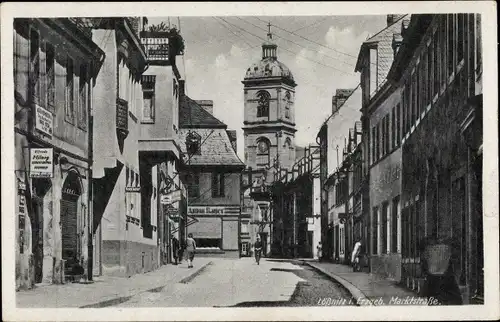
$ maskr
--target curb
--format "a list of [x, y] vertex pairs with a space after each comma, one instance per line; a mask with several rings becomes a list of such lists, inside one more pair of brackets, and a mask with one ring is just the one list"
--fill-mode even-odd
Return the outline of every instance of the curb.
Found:
[[[163, 288], [168, 285], [164, 285], [162, 286], [156, 287], [135, 293], [103, 301], [92, 304], [81, 306], [78, 308], [100, 308], [107, 307], [123, 303], [131, 299], [132, 297], [142, 293], [151, 292], [161, 292]], [[209, 265], [214, 263], [210, 261], [196, 270], [191, 274], [180, 281], [175, 283], [184, 283], [184, 284], [189, 282], [202, 273]]]
[[356, 302], [356, 306], [373, 306], [373, 303], [367, 298], [365, 294], [351, 283], [343, 278], [337, 275], [327, 271], [322, 268], [315, 265], [311, 263], [303, 262], [307, 265], [327, 276], [341, 284], [345, 289], [349, 292]]

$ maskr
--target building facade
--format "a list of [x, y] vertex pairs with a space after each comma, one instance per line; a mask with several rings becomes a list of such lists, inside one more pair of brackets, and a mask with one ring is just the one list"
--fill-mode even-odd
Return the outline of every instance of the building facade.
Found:
[[240, 235], [241, 225], [240, 217], [241, 195], [240, 191], [241, 183], [241, 173], [244, 168], [244, 164], [238, 157], [236, 153], [236, 136], [234, 131], [227, 130], [227, 125], [213, 116], [210, 101], [199, 101], [201, 105], [184, 94], [181, 98], [180, 119], [180, 133], [182, 145], [183, 157], [181, 176], [188, 186], [186, 234], [192, 233], [197, 245], [197, 256], [239, 257], [241, 241]]
[[414, 15], [402, 35], [403, 40], [389, 75], [390, 80], [402, 88], [401, 136], [402, 140], [402, 194], [401, 198], [402, 218], [402, 280], [409, 287], [418, 291], [422, 281], [420, 265], [420, 256], [424, 239], [430, 236], [449, 241], [457, 255], [453, 265], [453, 270], [465, 303], [481, 303], [483, 296], [483, 271], [481, 167], [482, 153], [482, 99], [481, 16], [473, 14], [443, 14], [439, 15]]
[[99, 44], [106, 55], [101, 72], [96, 80], [96, 89], [94, 97], [94, 139], [93, 143], [94, 161], [93, 177], [95, 230], [102, 241], [96, 241], [96, 249], [101, 251], [95, 257], [100, 259], [101, 274], [121, 276], [128, 276], [153, 270], [159, 266], [158, 227], [157, 206], [159, 195], [158, 169], [145, 165], [138, 152], [142, 145], [141, 139], [144, 132], [143, 126], [145, 105], [143, 90], [143, 85], [150, 84], [150, 79], [143, 74], [147, 68], [148, 59], [141, 43], [134, 19], [125, 18], [93, 19], [92, 33], [94, 41]]
[[15, 144], [17, 206], [18, 212], [16, 223], [16, 289], [31, 288], [37, 283], [64, 283], [67, 279], [92, 278], [92, 233], [91, 190], [92, 162], [91, 152], [92, 138], [90, 117], [92, 111], [91, 107], [95, 78], [99, 71], [103, 53], [93, 41], [90, 33], [77, 19], [59, 18], [55, 19], [14, 19], [14, 32]]
[[400, 90], [397, 85], [390, 84], [387, 80], [387, 76], [401, 42], [401, 33], [407, 26], [409, 22], [409, 15], [387, 15], [387, 23], [386, 27], [364, 42], [361, 46], [355, 71], [360, 72], [360, 82], [362, 90], [362, 114], [361, 118], [363, 141], [362, 145], [363, 155], [362, 161], [363, 165], [362, 173], [363, 213], [364, 221], [368, 224], [364, 236], [364, 253], [368, 255], [370, 271], [398, 280], [401, 278], [401, 257], [398, 242], [401, 238], [400, 219], [401, 171], [402, 163], [400, 150], [401, 146], [400, 120], [401, 114]]

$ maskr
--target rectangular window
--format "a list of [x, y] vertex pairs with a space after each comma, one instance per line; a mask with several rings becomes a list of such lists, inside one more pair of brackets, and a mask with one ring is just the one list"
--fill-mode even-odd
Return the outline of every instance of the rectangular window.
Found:
[[148, 123], [152, 123], [155, 119], [155, 83], [156, 77], [153, 75], [143, 75], [142, 78], [143, 103], [142, 121]]
[[241, 227], [241, 233], [249, 233], [248, 224], [248, 222], [242, 222]]
[[396, 197], [393, 201], [392, 205], [391, 218], [391, 253], [397, 253], [398, 233], [398, 207], [399, 201]]
[[386, 137], [385, 142], [386, 148], [385, 146], [386, 153], [387, 155], [390, 151], [390, 115], [387, 115], [385, 118], [385, 124], [386, 130], [385, 128]]
[[396, 142], [396, 107], [393, 107], [391, 113], [391, 118], [392, 116], [391, 123], [391, 149], [393, 149], [395, 148], [397, 143]]
[[421, 66], [420, 64], [416, 66], [415, 80], [416, 78], [415, 85], [415, 109], [414, 124], [415, 124], [417, 119], [418, 119], [420, 114], [420, 110], [421, 98], [422, 98], [421, 93], [421, 87], [420, 80], [421, 82], [420, 74], [420, 70]]
[[376, 133], [376, 126], [372, 127], [372, 138], [371, 142], [372, 146], [372, 153], [371, 157], [372, 161], [372, 164], [374, 164], [376, 160], [376, 138], [377, 140]]
[[51, 111], [55, 111], [55, 53], [54, 46], [47, 42], [46, 47], [46, 75], [47, 93], [46, 91], [47, 97], [47, 109]]
[[454, 71], [455, 64], [454, 59], [454, 51], [455, 53], [454, 42], [455, 36], [454, 34], [456, 29], [455, 28], [455, 16], [457, 15], [452, 14], [448, 14], [447, 17], [447, 61], [448, 71], [447, 76], [451, 76]]
[[377, 48], [370, 48], [370, 59], [369, 63], [370, 77], [370, 98], [374, 95], [377, 89], [378, 83], [377, 78], [378, 80], [377, 73], [378, 66], [377, 55]]
[[40, 38], [38, 32], [34, 30], [31, 30], [30, 39], [30, 70], [29, 81], [31, 93], [31, 97], [35, 103], [40, 104], [40, 85], [41, 87], [40, 80]]
[[399, 103], [397, 104], [396, 113], [396, 146], [399, 146], [401, 141], [401, 122], [400, 124], [401, 116], [401, 104]]
[[384, 203], [382, 206], [381, 219], [381, 224], [380, 222], [381, 230], [381, 253], [383, 254], [387, 253], [387, 229], [388, 209], [388, 203]]
[[79, 89], [78, 112], [78, 127], [84, 130], [88, 129], [87, 128], [87, 81], [88, 77], [87, 72], [87, 65], [83, 63], [80, 64], [79, 79]]
[[446, 71], [447, 61], [446, 56], [447, 50], [446, 33], [447, 35], [446, 22], [446, 15], [442, 15], [442, 17], [440, 23], [440, 45], [441, 51], [440, 64], [440, 89], [446, 82], [446, 77], [447, 73]]
[[211, 187], [212, 192], [212, 196], [213, 198], [224, 197], [225, 195], [225, 186], [224, 173], [212, 173], [212, 189]]
[[372, 254], [377, 256], [378, 252], [378, 209], [376, 206], [372, 211], [372, 233], [373, 231], [372, 238]]
[[433, 43], [433, 57], [432, 61], [433, 65], [433, 77], [432, 75], [433, 82], [433, 99], [435, 95], [439, 93], [439, 86], [440, 82], [439, 75], [439, 65], [440, 65], [438, 60], [439, 54], [439, 50], [440, 50], [438, 45], [439, 43], [439, 30], [434, 34]]
[[475, 17], [475, 35], [476, 33], [475, 42], [475, 50], [476, 50], [475, 54], [476, 74], [480, 75], [482, 71], [482, 42], [481, 37], [482, 39], [481, 28], [481, 14], [476, 14]]
[[380, 158], [382, 158], [384, 156], [385, 152], [385, 118], [383, 118], [380, 122], [379, 124], [381, 128], [380, 131], [380, 147], [381, 151], [380, 154]]
[[426, 86], [427, 94], [427, 104], [432, 104], [433, 94], [433, 79], [432, 75], [433, 71], [433, 44], [432, 41], [429, 47], [428, 46], [427, 59], [427, 77], [426, 82], [427, 80], [427, 88]]
[[74, 91], [74, 69], [73, 60], [69, 57], [67, 57], [66, 66], [66, 81], [65, 86], [66, 95], [66, 100], [65, 109], [66, 107], [65, 116], [65, 120], [73, 124], [74, 124], [74, 102], [75, 98]]
[[457, 48], [456, 52], [457, 56], [457, 65], [461, 63], [464, 58], [465, 49], [464, 46], [464, 41], [466, 34], [465, 35], [466, 25], [466, 14], [458, 14], [457, 21]]
[[408, 129], [409, 131], [414, 124], [415, 120], [416, 96], [416, 87], [417, 85], [415, 81], [415, 74], [414, 72], [411, 76], [411, 88], [410, 109], [409, 113], [410, 113], [409, 118], [410, 124], [408, 125]]
[[191, 198], [199, 198], [200, 196], [200, 174], [196, 172], [195, 173], [191, 173], [189, 174], [188, 185], [188, 197]]
[[380, 143], [381, 139], [380, 130], [380, 123], [379, 123], [376, 128], [377, 133], [376, 134], [376, 160], [378, 161], [380, 158]]

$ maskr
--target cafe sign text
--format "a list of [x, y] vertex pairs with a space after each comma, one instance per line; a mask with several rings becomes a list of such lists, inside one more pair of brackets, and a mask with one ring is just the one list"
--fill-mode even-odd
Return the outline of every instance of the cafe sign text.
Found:
[[38, 177], [53, 178], [53, 148], [31, 148], [30, 151], [30, 177]]

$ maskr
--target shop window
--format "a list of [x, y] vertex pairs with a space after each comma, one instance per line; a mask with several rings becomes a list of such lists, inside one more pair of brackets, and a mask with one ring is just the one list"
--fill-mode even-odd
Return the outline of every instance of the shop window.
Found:
[[74, 86], [74, 67], [73, 60], [68, 56], [66, 61], [65, 94], [65, 120], [70, 123], [74, 125], [74, 107], [75, 103]]
[[222, 247], [222, 239], [218, 238], [194, 238], [196, 243], [197, 248], [216, 248], [221, 249]]
[[224, 197], [225, 195], [225, 174], [223, 173], [212, 173], [212, 188], [211, 186], [212, 193], [212, 197], [215, 198]]
[[257, 113], [257, 117], [268, 117], [269, 115], [270, 96], [269, 92], [265, 91], [259, 91], [257, 94], [258, 100]]

